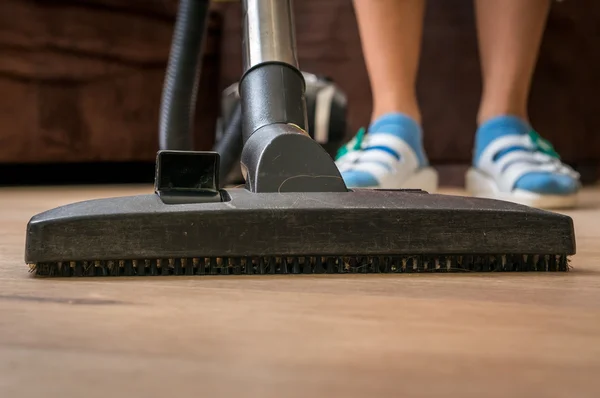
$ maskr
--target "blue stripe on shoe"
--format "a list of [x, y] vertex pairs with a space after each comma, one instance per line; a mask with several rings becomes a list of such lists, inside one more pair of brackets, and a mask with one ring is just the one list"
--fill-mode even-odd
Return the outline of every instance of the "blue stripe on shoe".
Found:
[[400, 155], [395, 151], [391, 148], [383, 146], [370, 146], [364, 149], [365, 151], [372, 150], [380, 150], [388, 153], [394, 157], [398, 160], [400, 160]]
[[348, 187], [360, 187], [364, 188], [377, 187], [379, 183], [372, 174], [364, 171], [358, 171], [350, 170], [342, 173], [342, 177], [344, 181]]
[[[528, 134], [531, 130], [531, 126], [526, 122], [518, 117], [510, 116], [500, 116], [489, 120], [481, 125], [477, 130], [475, 142], [475, 150], [473, 163], [476, 166], [481, 155], [487, 146], [496, 139], [508, 135], [521, 135]], [[560, 174], [555, 174], [548, 172], [532, 172], [522, 176], [515, 184], [515, 188], [539, 194], [552, 195], [569, 195], [577, 192], [579, 188], [579, 181], [573, 177]], [[523, 148], [514, 147], [505, 149], [494, 156], [494, 162], [500, 159], [506, 154], [516, 150], [523, 150]]]
[[494, 155], [493, 160], [494, 162], [498, 160], [504, 155], [510, 152], [517, 151], [534, 152], [533, 150], [523, 147], [517, 146], [514, 146], [510, 147], [500, 151]]

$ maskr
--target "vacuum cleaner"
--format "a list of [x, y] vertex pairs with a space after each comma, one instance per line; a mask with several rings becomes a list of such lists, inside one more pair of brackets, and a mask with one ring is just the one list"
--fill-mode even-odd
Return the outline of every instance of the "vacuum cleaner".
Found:
[[154, 193], [85, 201], [61, 206], [33, 216], [27, 225], [25, 260], [33, 274], [44, 277], [298, 274], [498, 272], [521, 271], [546, 272], [569, 270], [568, 258], [575, 253], [575, 237], [572, 219], [568, 216], [499, 200], [432, 194], [418, 190], [348, 189], [329, 153], [308, 135], [304, 78], [298, 66], [291, 0], [242, 0], [244, 69], [239, 85], [243, 138], [240, 167], [245, 180], [243, 188], [220, 188], [219, 176], [220, 158], [218, 152], [188, 151], [196, 88], [202, 25], [188, 21], [207, 12], [208, 0], [182, 0], [166, 80], [161, 117], [161, 144], [172, 148], [158, 151]]

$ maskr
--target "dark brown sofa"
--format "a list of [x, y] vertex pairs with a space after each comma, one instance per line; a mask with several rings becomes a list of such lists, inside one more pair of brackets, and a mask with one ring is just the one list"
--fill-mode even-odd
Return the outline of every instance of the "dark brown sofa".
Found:
[[[158, 107], [176, 4], [175, 0], [66, 0], [47, 2], [27, 0], [3, 0], [0, 7], [0, 163], [78, 162], [99, 161], [152, 161], [158, 146], [157, 127]], [[600, 40], [596, 24], [600, 17], [600, 3], [593, 0], [579, 0], [555, 4], [552, 10], [533, 87], [530, 113], [536, 128], [553, 142], [566, 160], [594, 179], [600, 157], [600, 119], [597, 115], [597, 93], [600, 86]], [[480, 83], [472, 3], [467, 0], [429, 1], [418, 90], [423, 109], [426, 145], [431, 161], [437, 166], [466, 165], [470, 160]], [[347, 92], [351, 109], [351, 133], [368, 122], [371, 104], [370, 93], [351, 0], [296, 0], [295, 5], [300, 63], [303, 70], [331, 76]], [[239, 78], [241, 71], [240, 6], [237, 2], [215, 3], [204, 62], [196, 140], [198, 149], [211, 148], [220, 90]]]

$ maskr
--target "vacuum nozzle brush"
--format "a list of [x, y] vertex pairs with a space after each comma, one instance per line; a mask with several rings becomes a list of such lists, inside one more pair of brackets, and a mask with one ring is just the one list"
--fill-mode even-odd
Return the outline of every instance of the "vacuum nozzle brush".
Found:
[[503, 272], [519, 271], [552, 272], [568, 271], [568, 256], [576, 253], [572, 219], [567, 216], [508, 202], [476, 198], [431, 194], [417, 190], [358, 190], [343, 192], [274, 192], [254, 193], [244, 188], [218, 189], [218, 178], [194, 172], [193, 164], [202, 164], [207, 173], [218, 172], [218, 155], [190, 152], [162, 152], [158, 159], [155, 194], [92, 200], [62, 206], [34, 216], [28, 223], [25, 260], [35, 275], [50, 277], [93, 276], [321, 274], [374, 273]]
[[219, 275], [328, 274], [377, 274], [402, 273], [494, 272], [564, 272], [569, 270], [567, 255], [554, 254], [538, 255], [522, 255], [500, 254], [498, 255], [456, 255], [424, 256], [420, 255], [356, 256], [249, 257], [174, 258], [165, 259], [89, 261], [70, 261], [30, 264], [30, 271], [38, 276], [53, 277], [124, 276]]

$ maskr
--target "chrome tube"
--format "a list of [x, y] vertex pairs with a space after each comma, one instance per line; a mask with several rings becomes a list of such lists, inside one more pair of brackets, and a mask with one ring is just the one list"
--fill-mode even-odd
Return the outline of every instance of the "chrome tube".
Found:
[[292, 0], [243, 0], [243, 45], [244, 73], [260, 63], [273, 62], [282, 62], [298, 68], [294, 21], [292, 9]]

